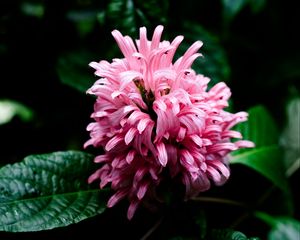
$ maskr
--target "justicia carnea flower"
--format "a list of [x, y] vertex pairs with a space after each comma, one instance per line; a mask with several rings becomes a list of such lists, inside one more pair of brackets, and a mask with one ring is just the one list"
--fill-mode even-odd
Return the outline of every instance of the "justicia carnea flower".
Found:
[[232, 138], [237, 139], [243, 138], [240, 133], [231, 129], [234, 125], [247, 119], [247, 112], [240, 112], [234, 114], [224, 111], [231, 93], [225, 83], [220, 82], [208, 90], [207, 85], [210, 79], [197, 73], [191, 69], [192, 62], [202, 54], [197, 53], [203, 43], [199, 41], [195, 42], [185, 53], [182, 57], [173, 62], [175, 52], [184, 36], [177, 36], [172, 42], [166, 41], [161, 41], [163, 26], [157, 26], [151, 40], [147, 39], [146, 27], [140, 28], [140, 39], [134, 42], [129, 36], [123, 36], [117, 29], [111, 32], [124, 56], [122, 59], [113, 59], [111, 63], [103, 60], [99, 62], [91, 62], [90, 66], [96, 70], [95, 74], [100, 77], [87, 92], [97, 97], [94, 107], [94, 113], [90, 116], [95, 120], [87, 126], [91, 138], [84, 144], [103, 148], [105, 153], [94, 158], [96, 163], [102, 163], [101, 168], [89, 177], [89, 183], [100, 179], [100, 189], [109, 184], [115, 192], [106, 205], [110, 208], [126, 196], [130, 202], [127, 217], [131, 219], [140, 203], [145, 199], [155, 197], [157, 188], [166, 177], [179, 181], [185, 186], [185, 198], [189, 199], [210, 188], [211, 184], [222, 185], [228, 178], [230, 173], [226, 156], [232, 151], [246, 147], [253, 147], [253, 143], [245, 140], [231, 141]]

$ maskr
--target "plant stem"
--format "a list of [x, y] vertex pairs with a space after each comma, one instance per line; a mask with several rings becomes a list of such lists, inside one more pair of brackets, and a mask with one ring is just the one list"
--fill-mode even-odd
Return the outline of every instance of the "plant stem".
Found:
[[224, 204], [230, 205], [237, 206], [244, 208], [249, 208], [249, 206], [244, 203], [236, 201], [229, 199], [222, 198], [208, 197], [193, 197], [195, 198], [190, 199], [194, 201], [205, 202], [215, 203]]
[[163, 218], [162, 216], [153, 226], [153, 227], [150, 228], [146, 233], [140, 240], [145, 240], [159, 227], [162, 222]]

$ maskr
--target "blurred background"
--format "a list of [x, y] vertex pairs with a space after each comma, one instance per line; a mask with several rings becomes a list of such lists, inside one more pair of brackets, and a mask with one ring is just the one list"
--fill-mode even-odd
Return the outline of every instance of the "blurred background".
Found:
[[[158, 23], [164, 25], [163, 39], [171, 40], [179, 34], [186, 37], [177, 52], [180, 56], [194, 41], [201, 40], [204, 44], [200, 51], [205, 56], [195, 61], [193, 69], [211, 78], [211, 85], [224, 80], [232, 90], [231, 111], [246, 110], [255, 105], [264, 105], [275, 119], [280, 132], [284, 132], [289, 124], [299, 129], [299, 115], [296, 121], [287, 118], [287, 104], [299, 96], [300, 63], [299, 14], [296, 1], [264, 0], [184, 0], [147, 0], [63, 0], [57, 1], [43, 0], [1, 0], [0, 5], [0, 84], [0, 166], [22, 160], [26, 155], [64, 150], [83, 150], [83, 144], [89, 137], [85, 129], [90, 120], [94, 99], [84, 93], [97, 79], [88, 65], [91, 61], [108, 60], [122, 56], [111, 34], [112, 30], [117, 29], [125, 35], [137, 38], [139, 27], [146, 25], [149, 39]], [[103, 215], [64, 229], [34, 233], [0, 233], [1, 239], [55, 239], [63, 237], [70, 239], [81, 233], [101, 239], [101, 234], [112, 237], [102, 239], [114, 239], [123, 236], [129, 239], [138, 239], [151, 227], [156, 216], [152, 216], [146, 219], [142, 217], [144, 213], [142, 209], [137, 218], [130, 222], [125, 219], [124, 206], [121, 204]], [[261, 223], [246, 222], [240, 227], [251, 235], [266, 234], [267, 230]], [[299, 202], [299, 170], [297, 167], [290, 179], [294, 202]], [[228, 220], [220, 209], [214, 209], [214, 216], [219, 225], [226, 224]], [[291, 215], [299, 220], [299, 204]], [[253, 176], [246, 170], [241, 168], [241, 175]], [[185, 232], [185, 227], [175, 221], [174, 226], [164, 226], [170, 228], [180, 225]], [[255, 175], [257, 183], [262, 180]], [[90, 153], [98, 150], [87, 149]], [[236, 174], [233, 179], [239, 179]], [[183, 213], [189, 210], [181, 209]], [[232, 192], [233, 185], [229, 185]]]

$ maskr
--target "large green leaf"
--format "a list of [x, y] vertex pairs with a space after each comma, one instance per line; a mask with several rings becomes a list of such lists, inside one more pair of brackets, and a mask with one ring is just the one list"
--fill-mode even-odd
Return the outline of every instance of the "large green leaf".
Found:
[[230, 68], [226, 54], [226, 53], [217, 36], [203, 28], [203, 27], [196, 23], [190, 22], [184, 22], [183, 25], [184, 30], [182, 34], [184, 35], [185, 39], [177, 51], [177, 57], [182, 56], [188, 47], [196, 41], [202, 41], [203, 45], [200, 51], [203, 55], [203, 57], [197, 58], [194, 63], [192, 67], [198, 74], [202, 74], [212, 79], [211, 80], [210, 85], [214, 85], [218, 82], [223, 81], [228, 81], [230, 77]]
[[300, 98], [298, 97], [293, 99], [288, 103], [286, 111], [287, 117], [287, 123], [283, 133], [281, 137], [281, 142], [284, 148], [285, 152], [284, 156], [285, 164], [287, 171], [287, 176], [289, 176], [293, 174], [296, 170], [300, 168]]
[[285, 192], [289, 192], [289, 186], [285, 174], [284, 168], [282, 162], [282, 156], [283, 158], [282, 150], [276, 145], [269, 146], [263, 147], [253, 149], [233, 156], [230, 160], [231, 164], [235, 164], [239, 163], [247, 166], [258, 172], [268, 179], [275, 185]]
[[74, 88], [81, 92], [86, 92], [92, 85], [95, 79], [93, 77], [89, 68], [88, 65], [95, 58], [90, 52], [86, 51], [75, 51], [77, 52], [72, 52], [60, 57], [57, 64], [56, 69], [59, 76], [61, 82]]
[[87, 183], [87, 179], [92, 170], [93, 162], [93, 156], [79, 151], [66, 151], [40, 155], [34, 155], [26, 157], [22, 162], [11, 165], [7, 165], [0, 169], [0, 230], [13, 232], [36, 231], [66, 226], [96, 215], [102, 213], [105, 209], [106, 195], [105, 191], [96, 189], [91, 189]]
[[260, 105], [259, 105], [252, 108], [248, 110], [249, 116], [247, 121], [236, 126], [234, 129], [242, 133], [244, 139], [250, 140], [254, 142], [257, 148], [265, 146], [273, 145], [278, 143], [279, 135], [276, 124], [274, 120], [266, 108]]
[[245, 139], [253, 141], [255, 143], [256, 147], [252, 149], [244, 149], [233, 153], [230, 160], [231, 164], [237, 164], [235, 163], [243, 164], [255, 170], [267, 178], [283, 191], [287, 193], [289, 189], [287, 180], [285, 176], [285, 169], [283, 163], [282, 149], [278, 145], [278, 133], [276, 125], [270, 114], [268, 112], [263, 106], [257, 106], [249, 110], [249, 117], [248, 121], [238, 125], [235, 129], [241, 132]]
[[268, 236], [268, 240], [299, 240], [300, 236], [300, 222], [293, 218], [285, 217], [274, 217], [262, 212], [258, 212], [257, 211], [256, 216], [265, 222], [271, 227], [271, 231], [270, 231]]

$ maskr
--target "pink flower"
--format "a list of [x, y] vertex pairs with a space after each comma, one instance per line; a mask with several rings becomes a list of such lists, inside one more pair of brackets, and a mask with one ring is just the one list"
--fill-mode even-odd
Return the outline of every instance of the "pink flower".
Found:
[[123, 198], [127, 197], [130, 202], [127, 217], [131, 219], [138, 206], [144, 199], [155, 198], [157, 186], [167, 177], [175, 180], [179, 179], [185, 186], [187, 199], [209, 189], [212, 183], [219, 185], [223, 184], [228, 178], [230, 174], [226, 156], [231, 152], [240, 148], [253, 147], [254, 143], [247, 141], [231, 141], [232, 138], [242, 138], [240, 133], [231, 129], [234, 125], [247, 119], [247, 113], [241, 112], [234, 114], [224, 111], [231, 93], [229, 88], [222, 82], [207, 90], [209, 78], [195, 73], [191, 68], [193, 61], [202, 54], [197, 53], [203, 43], [199, 41], [195, 42], [183, 55], [173, 63], [173, 58], [176, 50], [183, 39], [182, 35], [177, 37], [172, 42], [166, 41], [161, 41], [163, 26], [157, 26], [155, 30], [151, 41], [147, 40], [146, 27], [140, 28], [140, 39], [134, 42], [129, 36], [124, 36], [116, 29], [112, 33], [125, 58], [120, 59], [113, 59], [112, 63], [105, 61], [93, 62], [89, 65], [95, 69], [95, 74], [101, 78], [87, 92], [97, 97], [94, 107], [94, 113], [90, 116], [95, 120], [87, 126], [91, 138], [85, 143], [85, 147], [89, 145], [104, 148], [105, 153], [95, 158], [95, 163], [102, 163], [102, 167], [89, 177], [89, 182], [100, 179], [100, 189], [109, 184], [115, 193], [108, 201], [108, 207], [112, 207]]

